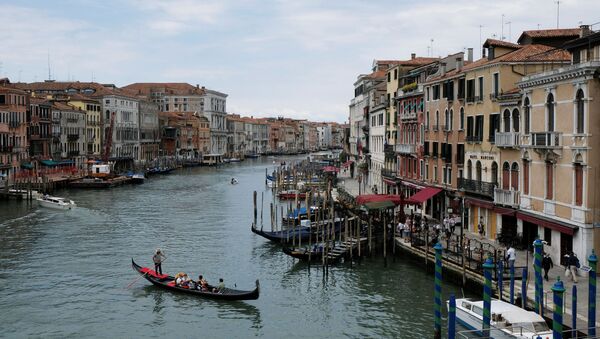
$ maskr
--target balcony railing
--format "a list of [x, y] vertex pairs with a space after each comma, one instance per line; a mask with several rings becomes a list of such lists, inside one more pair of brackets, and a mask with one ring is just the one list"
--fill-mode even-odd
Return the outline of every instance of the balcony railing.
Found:
[[495, 145], [498, 147], [504, 147], [515, 148], [520, 146], [520, 133], [516, 132], [496, 132], [495, 135]]
[[504, 205], [508, 206], [515, 207], [519, 206], [520, 202], [519, 203], [520, 192], [513, 190], [508, 190], [496, 188], [494, 191], [494, 204]]
[[481, 135], [467, 135], [466, 137], [466, 141], [469, 143], [481, 143], [483, 138]]
[[395, 179], [397, 175], [396, 171], [394, 170], [392, 170], [384, 168], [382, 169], [381, 170], [381, 174], [384, 178], [385, 177], [392, 179]]
[[415, 112], [409, 112], [411, 113], [406, 113], [400, 114], [400, 119], [403, 120], [407, 120], [416, 119], [417, 117], [417, 113]]
[[531, 133], [530, 146], [536, 148], [562, 148], [562, 132], [542, 132], [538, 133]]
[[488, 197], [492, 200], [494, 197], [494, 192], [495, 184], [493, 183], [486, 182], [470, 179], [458, 178], [458, 187], [468, 192], [477, 194]]
[[414, 144], [408, 144], [402, 143], [404, 144], [396, 144], [396, 152], [402, 154], [416, 154], [416, 145]]
[[77, 141], [79, 138], [79, 134], [68, 134], [67, 136], [67, 140], [70, 141]]

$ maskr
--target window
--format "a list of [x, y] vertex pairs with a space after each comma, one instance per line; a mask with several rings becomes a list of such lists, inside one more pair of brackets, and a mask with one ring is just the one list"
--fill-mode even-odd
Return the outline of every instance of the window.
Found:
[[420, 160], [420, 177], [423, 178], [424, 176], [424, 171], [423, 160]]
[[461, 166], [464, 164], [464, 144], [457, 144], [456, 163]]
[[[470, 116], [468, 117], [467, 118], [467, 141], [472, 141], [473, 137], [474, 137], [474, 117]], [[469, 140], [470, 138], [471, 140]]]
[[499, 95], [499, 73], [494, 73], [493, 76], [493, 96], [496, 97]]
[[549, 228], [545, 227], [544, 230], [544, 241], [548, 244], [546, 245], [551, 246], [552, 242], [552, 236], [551, 238], [552, 232], [553, 231]]
[[439, 111], [436, 111], [435, 122], [435, 130], [438, 130], [439, 128]]
[[391, 80], [391, 73], [388, 72], [387, 75], [387, 82], [390, 82]]
[[472, 178], [472, 161], [469, 159], [467, 162], [467, 179], [471, 180]]
[[513, 131], [515, 132], [519, 132], [520, 128], [520, 113], [518, 109], [516, 108], [514, 109], [513, 110], [512, 115]]
[[465, 116], [464, 109], [465, 108], [461, 107], [459, 112], [459, 130], [464, 130], [464, 122]]
[[499, 132], [500, 122], [500, 115], [498, 114], [490, 114], [489, 132], [488, 139], [491, 143], [495, 142], [495, 134], [498, 130]]
[[423, 150], [424, 156], [428, 156], [429, 154], [429, 142], [427, 141], [424, 142]]
[[526, 196], [527, 195], [529, 194], [529, 163], [527, 160], [523, 160], [523, 192]]
[[515, 162], [514, 162], [511, 167], [511, 187], [514, 191], [518, 191], [519, 183], [519, 171], [518, 164]]
[[554, 131], [554, 123], [555, 115], [554, 108], [555, 110], [554, 103], [554, 98], [552, 93], [549, 93], [547, 99], [546, 105], [547, 111], [547, 131], [550, 132]]
[[503, 131], [506, 132], [510, 132], [511, 126], [511, 114], [509, 110], [507, 109], [505, 109], [503, 113], [503, 124], [504, 128]]
[[581, 164], [577, 163], [575, 164], [574, 164], [575, 186], [575, 205], [580, 206], [582, 206], [583, 200], [583, 167]]
[[484, 88], [483, 87], [484, 84], [483, 77], [479, 77], [478, 80], [478, 86], [479, 84], [478, 91], [478, 101], [482, 101], [483, 99]]
[[502, 171], [502, 189], [505, 190], [509, 190], [510, 184], [510, 166], [508, 162], [504, 162], [503, 164]]
[[438, 142], [433, 142], [432, 145], [433, 149], [432, 150], [432, 154], [430, 154], [434, 157], [437, 157], [438, 155]]
[[394, 79], [397, 79], [398, 77], [398, 69], [394, 69]]
[[440, 86], [438, 85], [434, 85], [433, 87], [432, 85], [433, 96], [432, 100], [438, 100], [440, 97]]
[[475, 100], [475, 79], [469, 79], [471, 80], [467, 80], [466, 86], [467, 94], [467, 102], [474, 102]]
[[426, 90], [426, 101], [430, 101], [430, 87], [427, 87]]
[[458, 96], [457, 94], [458, 99], [462, 99], [464, 98], [465, 88], [465, 79], [463, 78], [458, 80]]
[[584, 132], [584, 94], [583, 92], [580, 88], [577, 92], [576, 97], [576, 133], [581, 134], [585, 133]]
[[453, 129], [453, 109], [450, 109], [449, 114], [449, 121], [447, 125], [447, 130], [452, 131]]
[[426, 113], [425, 129], [427, 129], [428, 130], [430, 126], [430, 115], [428, 110]]
[[553, 199], [553, 164], [547, 161], [546, 166], [546, 199], [550, 199], [549, 200]]
[[476, 164], [476, 176], [475, 180], [480, 181], [482, 180], [482, 166], [480, 161], [477, 161]]
[[496, 185], [497, 185], [498, 181], [498, 166], [496, 162], [494, 161], [491, 166], [491, 182]]
[[478, 115], [480, 116], [476, 116], [475, 121], [475, 141], [477, 141], [481, 142], [483, 139], [483, 132], [484, 120], [484, 116], [482, 115]]
[[433, 179], [434, 182], [437, 182], [438, 180], [438, 170], [437, 172], [438, 167], [436, 166], [434, 166]]
[[529, 98], [525, 98], [524, 105], [524, 130], [525, 134], [529, 134], [530, 132], [530, 103]]
[[425, 168], [425, 179], [429, 179], [429, 165], [430, 164], [426, 163]]
[[450, 122], [449, 117], [449, 113], [448, 109], [445, 109], [444, 116], [445, 121], [444, 124], [444, 130], [449, 130]]

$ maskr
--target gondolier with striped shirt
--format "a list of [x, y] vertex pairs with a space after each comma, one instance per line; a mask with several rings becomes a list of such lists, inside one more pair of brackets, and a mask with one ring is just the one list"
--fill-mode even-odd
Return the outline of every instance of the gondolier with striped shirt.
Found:
[[162, 263], [163, 259], [166, 259], [160, 248], [157, 248], [153, 256], [153, 260], [155, 268], [155, 272], [162, 275]]

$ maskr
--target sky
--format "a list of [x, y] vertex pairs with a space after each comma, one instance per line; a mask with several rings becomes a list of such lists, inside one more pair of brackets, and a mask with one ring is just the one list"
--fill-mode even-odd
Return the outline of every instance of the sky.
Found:
[[[121, 86], [136, 82], [185, 82], [228, 93], [227, 112], [251, 116], [269, 116], [282, 115], [291, 118], [343, 122], [348, 120], [348, 105], [354, 93], [353, 85], [358, 75], [369, 73], [374, 59], [409, 59], [412, 52], [420, 56], [444, 56], [474, 47], [476, 59], [480, 57], [481, 44], [488, 36], [515, 42], [523, 30], [557, 28], [557, 3], [552, 0], [452, 0], [384, 0], [161, 0], [54, 0], [0, 1], [0, 77], [9, 77], [12, 82], [33, 82], [49, 79], [60, 81], [93, 81]], [[559, 27], [567, 28], [594, 23], [593, 30], [600, 30], [600, 0], [562, 0], [559, 4]]]

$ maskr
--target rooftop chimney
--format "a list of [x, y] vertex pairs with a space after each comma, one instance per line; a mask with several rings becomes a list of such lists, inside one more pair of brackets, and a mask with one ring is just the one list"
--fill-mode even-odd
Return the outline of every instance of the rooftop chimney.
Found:
[[196, 88], [200, 89], [199, 88], [199, 84], [196, 84]]
[[456, 57], [456, 69], [457, 71], [461, 71], [464, 63], [463, 62], [463, 58], [461, 57]]
[[580, 37], [585, 37], [591, 34], [590, 26], [588, 25], [580, 25]]
[[411, 53], [411, 60], [414, 60], [416, 57], [416, 53]]
[[467, 51], [467, 59], [469, 62], [473, 62], [473, 48], [468, 48]]

